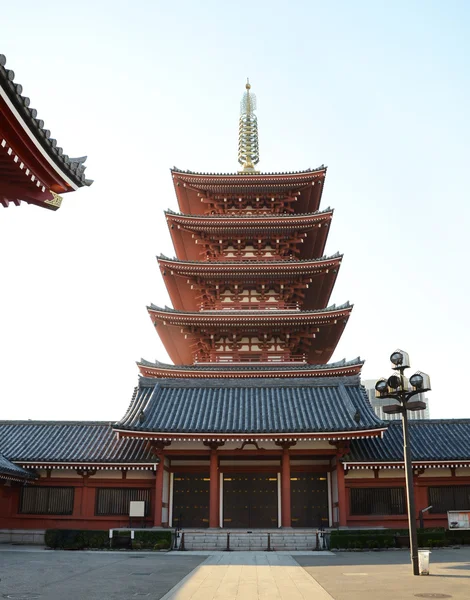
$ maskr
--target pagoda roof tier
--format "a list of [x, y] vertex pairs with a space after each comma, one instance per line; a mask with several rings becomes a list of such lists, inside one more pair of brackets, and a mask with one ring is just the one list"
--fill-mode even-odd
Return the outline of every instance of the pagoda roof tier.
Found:
[[[429, 467], [438, 466], [445, 467], [470, 466], [470, 419], [446, 419], [440, 420], [431, 419], [427, 420], [409, 420], [411, 452], [413, 465], [419, 467]], [[382, 439], [374, 441], [363, 441], [359, 443], [351, 443], [349, 453], [343, 458], [346, 468], [353, 468], [403, 468], [403, 436], [401, 422], [391, 421]]]
[[249, 439], [259, 441], [280, 439], [284, 441], [318, 439], [332, 440], [374, 436], [381, 436], [386, 426], [374, 413], [357, 376], [353, 377], [305, 379], [262, 379], [230, 380], [224, 379], [160, 380], [141, 378], [138, 389], [123, 419], [114, 425], [114, 429], [124, 436], [149, 439], [221, 441]]
[[14, 71], [5, 68], [6, 57], [0, 54], [0, 203], [7, 207], [10, 202], [17, 204], [23, 201], [55, 210], [60, 206], [61, 199], [56, 195], [79, 189], [77, 188], [89, 185], [93, 182], [85, 177], [85, 157], [71, 158], [59, 147], [42, 120], [37, 118], [37, 110], [30, 107], [30, 99], [22, 95], [22, 86], [14, 81]]
[[259, 364], [254, 363], [242, 365], [238, 364], [184, 365], [173, 365], [162, 363], [158, 361], [152, 362], [141, 359], [137, 364], [142, 376], [153, 378], [221, 378], [253, 378], [326, 377], [333, 377], [359, 374], [364, 363], [360, 358], [348, 361], [344, 360], [322, 365], [302, 364], [281, 365], [277, 364]]
[[285, 242], [291, 241], [299, 247], [299, 258], [314, 258], [323, 256], [329, 227], [333, 214], [333, 210], [329, 208], [323, 211], [298, 215], [287, 215], [239, 216], [235, 215], [219, 216], [197, 216], [178, 214], [171, 211], [165, 212], [176, 254], [180, 260], [198, 261], [207, 257], [209, 251], [220, 255], [224, 243], [230, 243], [239, 241], [255, 243], [259, 240], [267, 240], [274, 243], [278, 240]]
[[0, 454], [24, 468], [72, 468], [87, 467], [108, 469], [113, 468], [155, 468], [155, 457], [148, 448], [138, 442], [130, 440], [117, 440], [109, 422], [77, 421], [0, 421]]
[[206, 213], [221, 202], [234, 197], [253, 198], [255, 207], [257, 198], [273, 196], [290, 199], [294, 212], [313, 212], [319, 209], [326, 171], [326, 167], [322, 166], [316, 169], [308, 169], [304, 171], [281, 173], [235, 173], [215, 174], [184, 171], [174, 168], [171, 171], [180, 210], [184, 213], [197, 215]]
[[201, 295], [213, 292], [216, 287], [220, 290], [235, 283], [245, 289], [262, 284], [268, 288], [273, 285], [278, 288], [281, 284], [286, 294], [302, 300], [298, 303], [305, 309], [324, 308], [327, 304], [333, 288], [343, 255], [337, 254], [333, 256], [307, 260], [224, 262], [204, 262], [182, 261], [161, 256], [157, 260], [173, 305], [177, 310], [198, 311], [201, 307]]
[[325, 309], [309, 311], [271, 310], [214, 311], [190, 312], [177, 311], [169, 308], [162, 308], [152, 305], [148, 308], [149, 314], [172, 361], [176, 364], [190, 364], [197, 361], [198, 351], [210, 344], [212, 340], [226, 337], [258, 335], [282, 336], [295, 346], [294, 356], [304, 356], [301, 361], [321, 364], [325, 364], [330, 359], [341, 336], [353, 307], [348, 303], [338, 307], [333, 305]]

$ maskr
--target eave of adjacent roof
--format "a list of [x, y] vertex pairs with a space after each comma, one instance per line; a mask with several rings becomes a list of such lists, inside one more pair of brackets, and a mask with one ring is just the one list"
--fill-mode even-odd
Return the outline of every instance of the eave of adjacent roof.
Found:
[[36, 117], [37, 110], [29, 107], [30, 99], [22, 95], [22, 86], [14, 81], [14, 71], [5, 68], [6, 60], [5, 56], [0, 53], [0, 95], [26, 134], [46, 160], [75, 191], [79, 187], [92, 185], [92, 181], [87, 179], [84, 174], [86, 157], [72, 158], [63, 153], [63, 149], [57, 146], [57, 141], [51, 137], [50, 131], [44, 127], [44, 122]]
[[[430, 419], [426, 420], [409, 420], [410, 441], [413, 466], [420, 467], [437, 467], [470, 466], [470, 419], [447, 419], [443, 420]], [[351, 444], [350, 451], [343, 459], [346, 468], [401, 468], [403, 464], [403, 443], [401, 423], [391, 421], [383, 440], [369, 441]]]
[[0, 421], [0, 453], [10, 460], [26, 468], [90, 468], [107, 470], [112, 469], [138, 469], [142, 468], [153, 469], [157, 461], [150, 451], [140, 444], [135, 442], [130, 444], [117, 440], [109, 422], [83, 421], [31, 421]]
[[36, 475], [27, 471], [26, 470], [10, 461], [2, 455], [0, 453], [0, 479], [9, 480], [7, 481], [23, 482], [36, 479], [37, 477]]

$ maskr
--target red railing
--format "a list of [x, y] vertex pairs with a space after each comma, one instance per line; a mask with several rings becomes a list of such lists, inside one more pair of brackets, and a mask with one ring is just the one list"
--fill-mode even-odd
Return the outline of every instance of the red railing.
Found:
[[239, 354], [238, 357], [231, 354], [229, 355], [214, 355], [207, 360], [195, 358], [195, 364], [203, 365], [218, 364], [238, 364], [242, 365], [247, 363], [251, 364], [255, 363], [260, 364], [267, 363], [269, 364], [276, 363], [280, 364], [285, 363], [295, 363], [302, 364], [306, 363], [306, 354], [301, 354], [297, 355], [285, 354], [268, 355], [246, 356]]
[[229, 302], [223, 302], [219, 300], [212, 303], [205, 302], [200, 304], [200, 311], [211, 310], [300, 310], [300, 305], [298, 302], [288, 303], [282, 301], [270, 302], [265, 301], [253, 302], [243, 302], [239, 301]]

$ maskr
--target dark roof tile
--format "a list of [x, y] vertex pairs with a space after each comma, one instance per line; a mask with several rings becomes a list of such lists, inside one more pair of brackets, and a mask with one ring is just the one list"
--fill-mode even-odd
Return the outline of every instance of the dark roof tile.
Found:
[[[409, 420], [412, 461], [435, 461], [470, 460], [470, 419], [457, 419], [453, 420]], [[403, 461], [403, 439], [401, 422], [391, 421], [382, 438], [371, 438], [351, 441], [350, 448], [350, 453], [345, 456], [344, 462], [386, 462]]]
[[[119, 429], [173, 433], [310, 433], [349, 431], [359, 432], [363, 430], [376, 429], [386, 426], [375, 416], [357, 376], [353, 377], [289, 379], [246, 379], [242, 380], [212, 379], [193, 380], [141, 378], [139, 387], [124, 418], [113, 426]], [[356, 423], [355, 416], [358, 412], [361, 420]]]
[[109, 423], [99, 422], [86, 422], [0, 421], [0, 453], [10, 460], [23, 463], [32, 462], [106, 463], [155, 463], [155, 457], [144, 447], [143, 443], [137, 440], [125, 439], [117, 439]]

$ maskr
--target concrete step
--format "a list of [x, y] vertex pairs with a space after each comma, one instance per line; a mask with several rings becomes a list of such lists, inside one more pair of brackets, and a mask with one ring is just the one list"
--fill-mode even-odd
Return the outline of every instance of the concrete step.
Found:
[[227, 547], [227, 534], [230, 534], [229, 539], [229, 546], [231, 550], [246, 551], [267, 550], [268, 546], [268, 533], [270, 537], [270, 547], [274, 550], [312, 550], [316, 549], [317, 539], [316, 532], [307, 531], [296, 533], [291, 533], [284, 531], [261, 532], [251, 533], [246, 532], [242, 533], [238, 532], [232, 531], [212, 533], [206, 532], [193, 532], [189, 531], [185, 532], [184, 541], [185, 549], [190, 550], [225, 550]]

